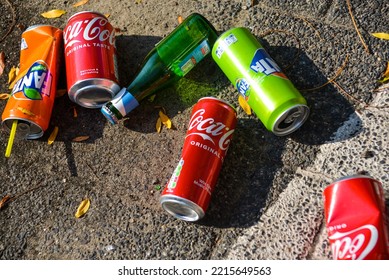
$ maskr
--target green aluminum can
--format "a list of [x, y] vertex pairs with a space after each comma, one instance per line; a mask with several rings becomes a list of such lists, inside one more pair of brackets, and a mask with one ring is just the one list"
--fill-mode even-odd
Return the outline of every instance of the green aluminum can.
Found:
[[309, 109], [304, 98], [285, 75], [280, 68], [268, 54], [255, 37], [245, 28], [240, 27], [231, 29], [225, 32], [218, 38], [213, 47], [212, 52], [212, 57], [221, 69], [248, 103], [257, 116], [269, 131], [272, 131], [275, 135], [282, 136], [289, 134], [298, 129], [306, 120], [309, 114]]

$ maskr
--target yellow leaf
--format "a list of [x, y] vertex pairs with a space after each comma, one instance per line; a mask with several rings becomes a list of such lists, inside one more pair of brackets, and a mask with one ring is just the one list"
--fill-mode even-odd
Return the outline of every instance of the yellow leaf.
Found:
[[183, 21], [183, 19], [181, 15], [179, 15], [178, 18], [178, 22], [180, 25]]
[[81, 1], [80, 1], [77, 3], [72, 6], [74, 7], [78, 7], [83, 5], [87, 3], [89, 0], [83, 0]]
[[17, 109], [21, 111], [21, 112], [30, 116], [34, 116], [36, 115], [27, 109], [21, 107], [17, 107]]
[[157, 132], [160, 133], [162, 128], [162, 122], [160, 116], [157, 120], [156, 127]]
[[66, 11], [57, 9], [53, 9], [55, 10], [51, 10], [47, 12], [41, 14], [42, 17], [47, 18], [56, 18], [61, 17], [64, 13], [65, 15]]
[[153, 102], [155, 100], [156, 94], [153, 95], [148, 98], [149, 103], [150, 102]]
[[110, 14], [104, 14], [105, 17], [108, 18], [110, 17]]
[[9, 74], [8, 75], [8, 84], [11, 85], [11, 84], [15, 79], [16, 78], [19, 71], [19, 69], [20, 68], [16, 67], [13, 66], [10, 70]]
[[82, 217], [89, 209], [90, 205], [90, 200], [88, 199], [84, 199], [79, 206], [75, 214], [75, 217], [78, 218]]
[[6, 93], [0, 93], [0, 100], [5, 100], [9, 98], [10, 96], [10, 94]]
[[251, 115], [252, 113], [251, 109], [249, 105], [245, 99], [242, 95], [239, 95], [238, 101], [240, 106], [241, 106], [246, 113], [247, 115]]
[[382, 83], [383, 83], [389, 80], [389, 61], [387, 64], [387, 67], [385, 71], [382, 75], [381, 79], [377, 80]]
[[373, 36], [380, 39], [389, 40], [389, 33], [372, 33]]
[[53, 143], [55, 140], [57, 136], [58, 132], [58, 126], [55, 126], [53, 130], [48, 139], [48, 143], [49, 145], [53, 144]]
[[81, 142], [86, 140], [90, 138], [89, 136], [80, 136], [73, 138], [72, 141], [75, 142]]
[[161, 111], [159, 111], [159, 116], [161, 120], [161, 121], [169, 130], [172, 126], [172, 125], [171, 121], [167, 115], [166, 115]]

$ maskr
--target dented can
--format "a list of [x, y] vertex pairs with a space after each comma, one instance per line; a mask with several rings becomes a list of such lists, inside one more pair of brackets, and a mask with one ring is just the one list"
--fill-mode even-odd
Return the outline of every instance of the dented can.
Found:
[[234, 28], [227, 31], [220, 36], [215, 43], [212, 50], [212, 57], [233, 85], [247, 102], [258, 117], [268, 130], [279, 136], [283, 136], [291, 133], [298, 129], [306, 120], [309, 114], [309, 109], [304, 98], [295, 87], [265, 50], [255, 37], [245, 28]]
[[187, 221], [196, 221], [200, 219], [204, 216], [210, 202], [212, 192], [215, 186], [235, 128], [237, 120], [235, 109], [227, 103], [219, 99], [211, 97], [206, 97], [200, 99], [193, 108], [180, 160], [164, 190], [160, 198], [160, 202], [163, 208], [170, 214], [179, 219]]
[[324, 189], [324, 208], [326, 220], [326, 225], [330, 243], [334, 259], [343, 260], [381, 259], [389, 259], [389, 247], [388, 226], [387, 222], [385, 201], [383, 189], [381, 183], [369, 176], [355, 175], [341, 178]]
[[14, 120], [18, 121], [16, 133], [16, 137], [28, 139], [36, 139], [41, 137], [48, 127], [51, 116], [56, 94], [58, 78], [63, 54], [63, 34], [61, 29], [48, 25], [36, 25], [28, 28], [23, 32], [21, 41], [20, 62], [20, 68], [19, 73], [15, 81], [11, 95], [7, 102], [2, 115], [2, 121], [3, 127], [10, 130]]
[[115, 30], [104, 15], [94, 12], [84, 11], [75, 14], [68, 19], [64, 32], [65, 55], [66, 71], [68, 93], [70, 100], [86, 108], [100, 108], [104, 104], [112, 99], [119, 91], [116, 56], [115, 37]]

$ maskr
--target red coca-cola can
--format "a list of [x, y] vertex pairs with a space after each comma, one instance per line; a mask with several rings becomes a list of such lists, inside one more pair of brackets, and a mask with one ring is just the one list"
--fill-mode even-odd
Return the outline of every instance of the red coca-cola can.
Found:
[[69, 18], [64, 31], [65, 56], [67, 83], [68, 92], [70, 100], [86, 108], [98, 108], [113, 98], [119, 90], [116, 58], [115, 35], [115, 30], [104, 15], [94, 12], [84, 11], [75, 14]]
[[330, 243], [334, 259], [342, 260], [385, 259], [389, 259], [389, 249], [388, 228], [383, 188], [380, 182], [368, 176], [359, 175], [355, 175], [341, 178], [325, 188], [324, 193], [324, 208], [326, 220], [326, 225]]
[[200, 99], [193, 108], [182, 152], [181, 158], [170, 179], [163, 191], [160, 200], [162, 207], [169, 213], [175, 217], [187, 221], [196, 221], [200, 219], [204, 216], [210, 202], [211, 196], [216, 183], [234, 131], [236, 126], [237, 119], [235, 109], [227, 103], [219, 99], [211, 97], [206, 97]]

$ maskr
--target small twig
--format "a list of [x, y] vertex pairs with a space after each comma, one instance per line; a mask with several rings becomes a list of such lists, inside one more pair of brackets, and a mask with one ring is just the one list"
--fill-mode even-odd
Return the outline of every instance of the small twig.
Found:
[[298, 16], [294, 16], [297, 18], [302, 20], [311, 27], [319, 38], [319, 39], [323, 41], [324, 40], [321, 36], [317, 29], [313, 26], [313, 24], [306, 19], [302, 17]]
[[286, 66], [283, 67], [284, 71], [285, 70], [296, 64], [296, 62], [298, 59], [300, 55], [301, 49], [301, 45], [300, 41], [297, 36], [293, 33], [289, 31], [280, 29], [271, 29], [273, 30], [269, 30], [259, 35], [259, 37], [261, 37], [263, 38], [271, 34], [276, 33], [283, 33], [288, 34], [294, 37], [297, 42], [298, 48], [297, 46], [298, 51], [297, 52], [292, 60], [292, 62]]
[[0, 209], [4, 207], [7, 204], [26, 194], [42, 187], [43, 187], [43, 185], [40, 185], [33, 187], [26, 190], [13, 196], [7, 195], [3, 198], [2, 202]]
[[9, 0], [5, 0], [10, 7], [11, 8], [12, 18], [12, 23], [11, 23], [9, 28], [8, 30], [2, 38], [1, 36], [0, 42], [2, 42], [10, 33], [13, 29], [16, 23], [16, 15], [15, 10], [12, 4], [12, 3], [9, 2]]
[[346, 65], [348, 61], [348, 56], [347, 54], [345, 60], [342, 65], [336, 72], [334, 76], [325, 83], [319, 86], [312, 88], [306, 89], [302, 89], [299, 91], [303, 91], [305, 92], [310, 91], [314, 91], [323, 87], [329, 84], [334, 82], [336, 78], [338, 78], [346, 66]]
[[355, 19], [352, 13], [351, 7], [350, 0], [346, 0], [349, 12], [350, 15], [355, 29], [364, 47], [366, 51], [366, 52], [370, 54], [370, 53], [369, 49], [364, 40], [361, 34], [358, 29]]

